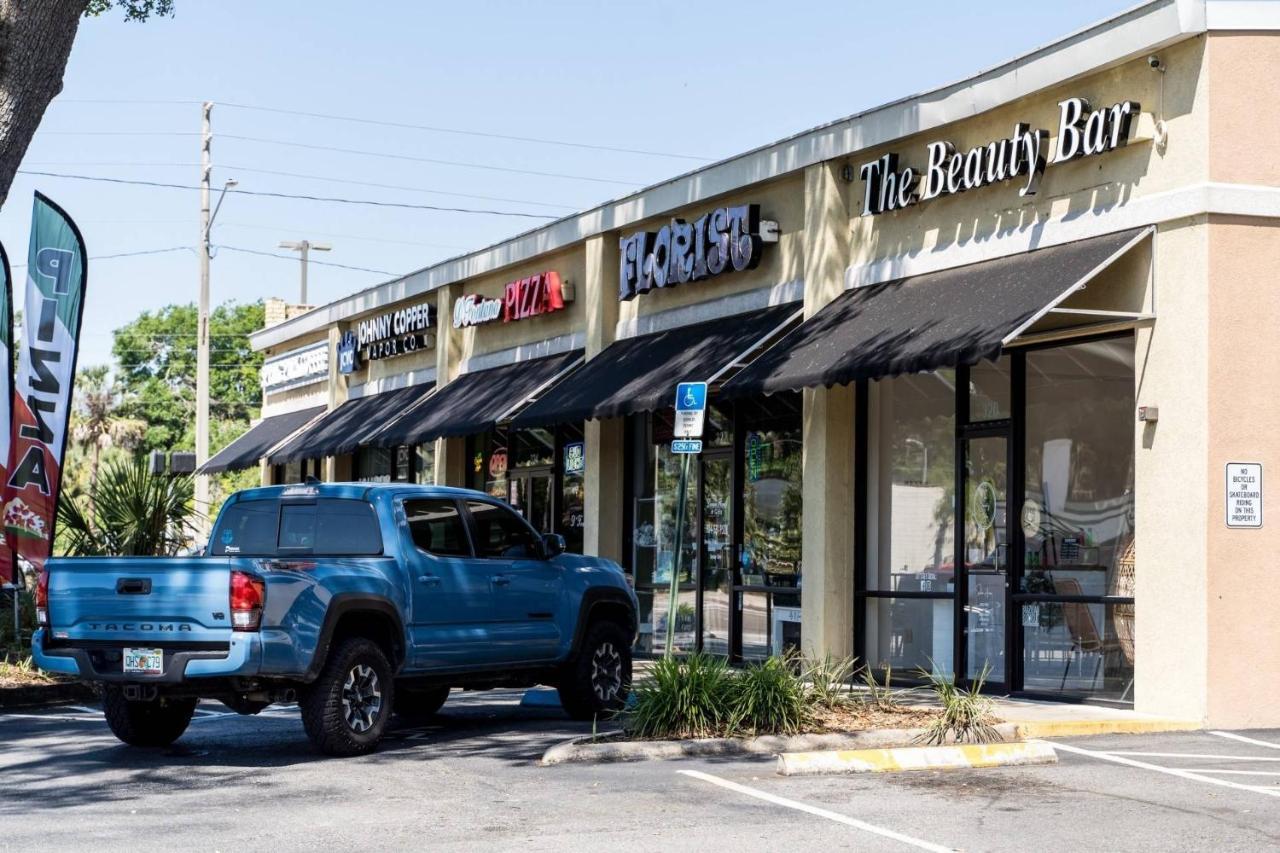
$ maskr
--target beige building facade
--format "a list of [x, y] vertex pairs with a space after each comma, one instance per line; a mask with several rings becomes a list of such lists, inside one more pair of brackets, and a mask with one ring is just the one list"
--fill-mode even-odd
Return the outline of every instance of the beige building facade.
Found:
[[[572, 549], [616, 559], [633, 577], [642, 602], [641, 651], [658, 650], [669, 629], [677, 646], [748, 661], [792, 647], [858, 657], [908, 679], [930, 669], [1029, 695], [1132, 705], [1136, 710], [1223, 727], [1280, 725], [1280, 711], [1262, 697], [1280, 674], [1280, 621], [1267, 604], [1272, 557], [1280, 548], [1265, 480], [1280, 460], [1268, 413], [1280, 410], [1280, 383], [1266, 367], [1280, 354], [1280, 295], [1270, 278], [1280, 264], [1280, 166], [1270, 150], [1280, 128], [1280, 105], [1257, 87], [1280, 68], [1280, 12], [1267, 3], [1156, 0], [967, 80], [808, 131], [268, 326], [252, 337], [266, 359], [262, 424], [211, 460], [212, 468], [261, 466], [264, 484], [302, 479], [386, 479], [476, 487], [507, 498], [538, 527], [565, 535]], [[708, 381], [711, 405], [684, 521], [674, 517], [680, 457], [670, 451], [676, 381]]]

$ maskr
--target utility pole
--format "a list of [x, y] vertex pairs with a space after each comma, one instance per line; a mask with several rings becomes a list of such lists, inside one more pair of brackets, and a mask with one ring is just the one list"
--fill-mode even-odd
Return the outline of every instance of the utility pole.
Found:
[[[198, 471], [209, 459], [210, 348], [209, 343], [210, 236], [211, 226], [210, 204], [211, 162], [211, 114], [214, 103], [207, 101], [202, 104], [201, 165], [200, 203], [201, 209], [200, 271], [198, 305], [198, 339], [196, 393], [196, 462]], [[198, 529], [202, 540], [207, 532], [210, 506], [209, 475], [201, 473], [196, 475], [195, 492], [195, 506]]]
[[313, 250], [327, 252], [332, 250], [329, 244], [313, 243], [307, 240], [299, 241], [281, 241], [278, 247], [300, 252], [300, 287], [299, 304], [304, 305], [308, 304], [307, 297], [307, 284], [309, 251]]

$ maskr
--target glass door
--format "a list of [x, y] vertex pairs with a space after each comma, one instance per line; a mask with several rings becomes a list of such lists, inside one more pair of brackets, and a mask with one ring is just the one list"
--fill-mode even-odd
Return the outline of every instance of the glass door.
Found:
[[989, 685], [1005, 685], [1008, 679], [1006, 654], [1008, 633], [1009, 556], [1008, 501], [1009, 436], [1006, 431], [992, 430], [975, 435], [971, 433], [960, 440], [963, 463], [960, 486], [964, 501], [962, 535], [958, 537], [959, 561], [964, 570], [962, 623], [965, 639], [965, 678], [971, 682], [983, 676]]
[[727, 453], [703, 456], [700, 461], [699, 493], [700, 557], [699, 562], [699, 633], [701, 650], [710, 654], [726, 656], [730, 653], [730, 596], [733, 569], [732, 522], [733, 493], [732, 486], [732, 456]]
[[554, 476], [550, 470], [536, 470], [514, 471], [510, 473], [508, 502], [519, 512], [541, 533], [555, 532], [554, 515]]

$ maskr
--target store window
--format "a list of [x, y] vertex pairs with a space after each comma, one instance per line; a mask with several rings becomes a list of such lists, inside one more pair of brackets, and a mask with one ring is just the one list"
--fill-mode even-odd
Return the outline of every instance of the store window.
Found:
[[798, 417], [746, 431], [743, 448], [743, 539], [740, 551], [740, 574], [743, 590], [742, 609], [742, 657], [747, 660], [759, 659], [785, 652], [800, 645], [800, 593], [802, 586], [802, 451], [801, 426]]
[[391, 449], [370, 447], [360, 447], [355, 453], [355, 479], [360, 482], [388, 482], [392, 481], [393, 459], [393, 453]]
[[878, 414], [872, 428], [876, 463], [869, 487], [873, 507], [869, 530], [867, 594], [865, 607], [866, 659], [871, 666], [909, 675], [921, 668], [948, 674], [953, 670], [954, 552], [955, 520], [956, 374], [951, 371], [906, 375], [876, 382], [871, 390]]
[[415, 462], [413, 482], [420, 484], [431, 484], [435, 482], [435, 442], [428, 442], [417, 445], [415, 449]]
[[1023, 669], [1025, 690], [1131, 699], [1134, 670], [1134, 452], [1132, 423], [1135, 403], [1134, 340], [1129, 336], [1027, 352], [1026, 359], [1026, 419], [1025, 496], [1019, 520], [1025, 541], [1019, 615], [1023, 634]]
[[469, 440], [468, 487], [505, 501], [508, 499], [508, 479], [509, 457], [506, 430], [496, 430], [473, 436]]

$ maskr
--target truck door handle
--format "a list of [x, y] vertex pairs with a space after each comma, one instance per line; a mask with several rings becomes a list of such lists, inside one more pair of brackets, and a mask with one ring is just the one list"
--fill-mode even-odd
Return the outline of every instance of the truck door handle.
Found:
[[430, 574], [426, 574], [418, 576], [417, 580], [424, 585], [429, 586], [437, 587], [441, 585], [441, 578], [438, 576]]
[[510, 585], [511, 581], [510, 577], [505, 575], [496, 575], [492, 577], [492, 582], [494, 586], [506, 587]]

